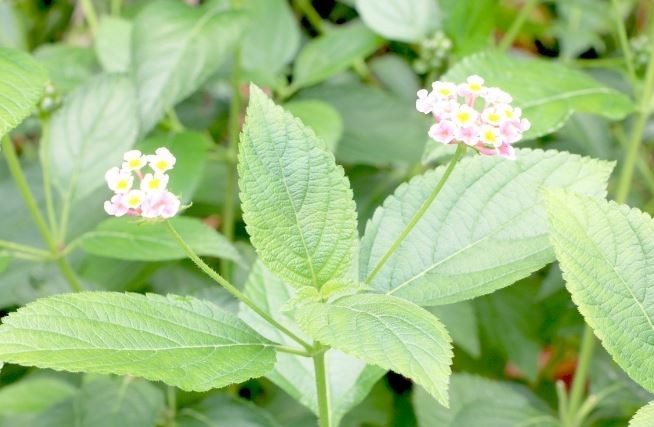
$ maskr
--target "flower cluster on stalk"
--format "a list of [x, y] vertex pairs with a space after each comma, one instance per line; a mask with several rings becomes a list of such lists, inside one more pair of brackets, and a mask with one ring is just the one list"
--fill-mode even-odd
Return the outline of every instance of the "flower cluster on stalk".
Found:
[[[114, 193], [110, 200], [104, 203], [104, 209], [110, 215], [119, 217], [125, 215], [140, 216], [144, 218], [170, 218], [177, 214], [181, 204], [179, 198], [167, 190], [169, 177], [166, 173], [174, 167], [176, 159], [167, 148], [160, 147], [151, 155], [144, 155], [138, 150], [132, 150], [124, 153], [122, 167], [113, 167], [106, 172], [105, 177], [108, 186]], [[151, 171], [144, 173], [143, 169], [148, 165]], [[135, 187], [135, 177], [139, 179]]]
[[498, 88], [484, 86], [484, 79], [476, 75], [467, 77], [466, 82], [459, 84], [443, 81], [437, 81], [432, 84], [432, 92], [422, 89], [417, 92], [416, 108], [420, 112], [433, 115], [436, 123], [429, 129], [429, 136], [436, 141], [445, 144], [462, 143], [472, 147], [482, 154], [490, 156], [499, 156], [515, 160], [515, 149], [511, 146], [522, 138], [522, 134], [530, 128], [530, 121], [521, 117], [521, 108], [511, 106], [512, 97], [506, 92]]

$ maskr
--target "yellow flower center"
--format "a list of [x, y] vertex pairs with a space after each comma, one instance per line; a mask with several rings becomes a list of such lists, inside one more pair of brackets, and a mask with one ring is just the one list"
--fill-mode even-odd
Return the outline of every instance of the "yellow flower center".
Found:
[[496, 113], [491, 113], [488, 115], [488, 119], [489, 121], [494, 123], [499, 122], [500, 118], [500, 115]]
[[512, 119], [514, 115], [512, 110], [507, 109], [506, 111], [505, 109], [505, 115], [508, 119]]
[[496, 140], [495, 134], [491, 131], [486, 131], [484, 135], [486, 141], [491, 142], [489, 143], [494, 143]]
[[157, 169], [161, 170], [165, 170], [168, 166], [168, 162], [164, 160], [159, 160], [155, 165]]
[[481, 90], [482, 88], [482, 86], [480, 84], [476, 83], [470, 83], [469, 85], [469, 89], [474, 92], [477, 92]]
[[459, 122], [464, 123], [468, 122], [470, 119], [470, 113], [466, 111], [461, 112], [457, 113], [457, 118]]
[[151, 189], [157, 189], [160, 187], [161, 183], [160, 179], [156, 178], [153, 178], [149, 183], [148, 188]]
[[129, 159], [128, 166], [131, 168], [138, 168], [141, 164], [140, 159], [131, 159], [130, 161]]
[[439, 91], [440, 94], [444, 96], [450, 96], [451, 92], [450, 90], [445, 88], [441, 88]]
[[140, 196], [138, 196], [134, 195], [134, 196], [129, 197], [127, 201], [128, 205], [132, 207], [137, 206], [139, 205], [141, 200]]
[[127, 180], [122, 180], [118, 181], [116, 186], [118, 190], [123, 190], [127, 189], [129, 185]]

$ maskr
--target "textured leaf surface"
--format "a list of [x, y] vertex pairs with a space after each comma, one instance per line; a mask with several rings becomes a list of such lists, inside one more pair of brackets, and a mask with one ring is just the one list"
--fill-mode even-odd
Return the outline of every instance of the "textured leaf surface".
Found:
[[52, 118], [49, 144], [46, 145], [48, 151], [41, 154], [48, 157], [53, 182], [63, 197], [72, 200], [80, 200], [104, 184], [105, 171], [121, 161], [123, 152], [129, 150], [136, 140], [139, 128], [135, 91], [132, 81], [124, 74], [106, 74], [94, 78], [71, 94], [66, 100], [62, 108], [56, 112]]
[[266, 340], [234, 316], [223, 311], [211, 303], [187, 297], [92, 292], [60, 295], [38, 300], [5, 317], [0, 328], [0, 360], [30, 366], [72, 371], [136, 376], [177, 386], [185, 390], [204, 391], [264, 375], [274, 366], [275, 352]]
[[360, 294], [340, 298], [330, 303], [307, 303], [295, 309], [295, 318], [301, 328], [316, 340], [359, 358], [365, 362], [398, 372], [422, 386], [443, 405], [448, 405], [448, 387], [452, 357], [451, 340], [447, 332], [438, 319], [426, 310], [407, 301], [392, 296], [371, 294]]
[[[126, 260], [141, 261], [162, 261], [186, 258], [186, 256], [163, 222], [156, 223], [140, 222], [132, 218], [109, 218], [98, 225], [95, 230], [87, 233], [81, 237], [80, 242], [82, 248], [86, 251], [95, 255]], [[226, 238], [197, 219], [186, 217], [177, 217], [170, 220], [172, 224], [184, 239], [199, 255], [219, 257], [238, 261], [240, 258], [237, 251]]]
[[538, 59], [518, 59], [494, 52], [485, 52], [467, 57], [449, 70], [441, 79], [458, 83], [464, 81], [468, 75], [479, 74], [486, 80], [486, 84], [499, 87], [512, 95], [515, 105], [523, 108], [523, 115], [531, 121], [532, 127], [524, 136], [530, 139], [550, 133], [560, 128], [574, 111], [599, 114], [612, 119], [621, 119], [633, 110], [633, 104], [627, 96], [596, 81], [586, 74], [555, 62]]
[[640, 211], [610, 202], [561, 191], [548, 191], [545, 196], [552, 240], [567, 287], [580, 311], [611, 356], [632, 378], [650, 392], [654, 391], [654, 361], [652, 347], [654, 336], [654, 294], [650, 292], [654, 278], [654, 220]]
[[47, 80], [47, 75], [43, 67], [25, 52], [4, 48], [0, 48], [0, 85], [0, 138], [17, 126], [31, 113], [35, 105], [42, 97]]
[[338, 27], [306, 44], [299, 54], [295, 64], [293, 85], [300, 87], [308, 86], [326, 79], [348, 68], [355, 60], [364, 58], [373, 53], [381, 44], [382, 40], [360, 22], [356, 22]]
[[332, 154], [325, 150], [323, 142], [297, 119], [267, 98], [259, 88], [251, 86], [251, 96], [240, 144], [238, 169], [243, 215], [253, 245], [268, 268], [291, 284], [319, 287], [330, 280], [344, 276], [356, 253], [357, 237], [356, 212], [351, 190], [342, 168], [336, 165]]
[[230, 51], [234, 48], [246, 25], [245, 15], [241, 12], [224, 10], [220, 4], [210, 3], [201, 7], [192, 7], [174, 0], [158, 0], [147, 5], [137, 16], [134, 22], [132, 37], [133, 49], [132, 59], [135, 78], [139, 93], [139, 104], [144, 134], [152, 128], [168, 108], [187, 97], [206, 81], [227, 58]]
[[221, 426], [238, 427], [281, 427], [269, 413], [255, 405], [251, 402], [246, 400], [224, 395], [217, 395], [208, 398], [201, 402], [192, 406], [181, 409], [175, 424], [181, 427], [217, 427]]
[[[332, 416], [334, 425], [339, 425], [339, 420], [366, 397], [375, 383], [384, 375], [385, 370], [368, 364], [334, 349], [329, 349], [326, 354], [326, 368], [329, 379]], [[278, 352], [275, 369], [267, 374], [268, 378], [295, 399], [310, 409], [317, 415], [319, 413], [314, 368], [312, 359]], [[261, 262], [257, 262], [254, 266], [243, 291], [259, 306], [263, 308], [279, 322], [301, 337], [306, 337], [293, 320], [282, 311], [283, 307], [294, 294], [293, 288], [267, 270]], [[298, 345], [294, 341], [282, 334], [245, 306], [241, 305], [239, 317], [268, 339], [294, 347]]]
[[[562, 187], [602, 197], [613, 164], [556, 151], [519, 150], [516, 161], [481, 157], [465, 158], [457, 166], [436, 200], [371, 282], [372, 289], [407, 299], [420, 305], [441, 305], [475, 297], [509, 285], [554, 260], [554, 255], [548, 239], [546, 214], [540, 198], [540, 187]], [[444, 166], [414, 178], [408, 183], [400, 186], [392, 196], [388, 197], [369, 222], [361, 244], [360, 263], [360, 277], [362, 281], [368, 276], [423, 203], [442, 176]]]
[[407, 42], [419, 42], [440, 25], [440, 14], [437, 2], [430, 0], [387, 0], [380, 2], [376, 0], [356, 0], [356, 8], [366, 24], [377, 33], [389, 39]]
[[629, 427], [649, 427], [654, 425], [654, 402], [650, 402], [650, 403], [638, 410], [634, 416], [629, 423]]

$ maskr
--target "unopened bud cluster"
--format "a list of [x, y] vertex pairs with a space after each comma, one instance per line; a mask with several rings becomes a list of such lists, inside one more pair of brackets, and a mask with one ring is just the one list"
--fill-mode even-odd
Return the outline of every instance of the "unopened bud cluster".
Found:
[[414, 70], [419, 74], [425, 74], [432, 70], [438, 70], [443, 67], [452, 48], [452, 42], [442, 31], [438, 31], [432, 36], [422, 41], [419, 46], [419, 56], [414, 60], [413, 65]]

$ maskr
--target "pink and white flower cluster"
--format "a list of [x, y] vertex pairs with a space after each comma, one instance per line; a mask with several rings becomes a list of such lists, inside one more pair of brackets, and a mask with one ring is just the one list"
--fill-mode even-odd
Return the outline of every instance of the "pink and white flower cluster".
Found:
[[[170, 177], [165, 173], [174, 167], [176, 159], [167, 148], [162, 147], [157, 149], [153, 155], [144, 155], [138, 150], [131, 150], [124, 154], [122, 166], [109, 169], [104, 176], [109, 188], [115, 193], [109, 201], [105, 201], [104, 208], [108, 214], [118, 217], [125, 215], [138, 216], [145, 218], [170, 218], [177, 214], [180, 208], [180, 200], [166, 188]], [[151, 171], [144, 174], [142, 170], [146, 166], [150, 167]], [[135, 176], [139, 181], [138, 188], [135, 188]]]
[[490, 156], [500, 156], [515, 160], [515, 149], [511, 146], [522, 138], [522, 134], [531, 127], [529, 120], [521, 117], [521, 108], [511, 106], [512, 97], [500, 88], [484, 86], [484, 79], [476, 75], [468, 76], [465, 83], [458, 84], [442, 81], [433, 82], [431, 93], [424, 89], [417, 91], [416, 110], [426, 114], [432, 114], [436, 122], [429, 130], [429, 136], [436, 141], [445, 144], [462, 143], [472, 147], [482, 154]]

